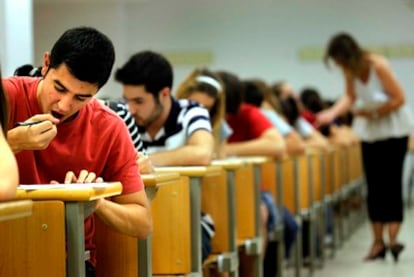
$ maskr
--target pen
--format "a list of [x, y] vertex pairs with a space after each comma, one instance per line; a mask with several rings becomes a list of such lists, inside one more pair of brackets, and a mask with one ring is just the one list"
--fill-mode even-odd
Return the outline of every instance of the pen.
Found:
[[44, 121], [37, 121], [35, 122], [18, 122], [14, 125], [17, 127], [22, 126], [29, 126], [38, 124]]

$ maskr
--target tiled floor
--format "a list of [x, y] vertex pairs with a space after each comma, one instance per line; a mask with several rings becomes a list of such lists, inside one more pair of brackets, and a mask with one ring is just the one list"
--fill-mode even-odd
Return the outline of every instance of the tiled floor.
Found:
[[[342, 248], [337, 251], [336, 256], [332, 259], [328, 258], [323, 269], [317, 269], [313, 276], [318, 277], [407, 277], [414, 277], [414, 207], [406, 211], [404, 223], [400, 233], [399, 240], [407, 246], [403, 251], [397, 264], [393, 261], [389, 252], [385, 260], [381, 260], [370, 262], [364, 262], [363, 259], [371, 245], [371, 236], [370, 229], [368, 222], [361, 224], [349, 239], [343, 244]], [[305, 269], [303, 273], [307, 271]]]

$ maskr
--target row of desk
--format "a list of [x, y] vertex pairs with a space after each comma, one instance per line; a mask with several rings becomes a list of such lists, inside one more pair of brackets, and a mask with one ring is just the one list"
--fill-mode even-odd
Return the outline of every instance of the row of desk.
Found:
[[[359, 148], [355, 146], [331, 151], [323, 154], [314, 152], [298, 157], [287, 158], [279, 161], [266, 157], [255, 157], [237, 158], [215, 161], [209, 166], [175, 167], [157, 167], [154, 174], [142, 175], [151, 205], [154, 223], [154, 232], [147, 240], [140, 240], [117, 233], [98, 220], [96, 224], [97, 264], [97, 276], [143, 276], [166, 275], [200, 276], [211, 266], [232, 276], [239, 276], [239, 255], [240, 251], [251, 257], [253, 276], [263, 276], [262, 238], [260, 216], [260, 190], [264, 187], [271, 192], [279, 206], [285, 205], [299, 220], [315, 218], [316, 207], [328, 201], [340, 200], [344, 196], [343, 191], [361, 177]], [[32, 189], [18, 189], [17, 200], [5, 203], [0, 207], [0, 227], [0, 276], [84, 276], [85, 268], [84, 262], [85, 258], [83, 228], [83, 220], [89, 213], [90, 202], [102, 197], [109, 197], [121, 193], [121, 184], [116, 182], [98, 186], [67, 186], [60, 188]], [[216, 233], [212, 242], [213, 252], [206, 262], [201, 263], [201, 234], [200, 211], [209, 212], [215, 223]], [[283, 225], [279, 224], [271, 237], [278, 242], [278, 276], [282, 276], [283, 252]], [[297, 250], [297, 276], [300, 276], [300, 241]]]

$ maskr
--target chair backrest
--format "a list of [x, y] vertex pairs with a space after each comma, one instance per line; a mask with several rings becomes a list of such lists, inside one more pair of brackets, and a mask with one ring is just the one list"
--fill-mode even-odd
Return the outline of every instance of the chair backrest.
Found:
[[236, 211], [237, 233], [237, 239], [240, 240], [249, 239], [257, 236], [255, 229], [256, 220], [254, 208], [256, 204], [255, 200], [254, 176], [253, 165], [251, 164], [246, 164], [236, 170]]
[[157, 195], [152, 202], [151, 206], [153, 217], [153, 223], [154, 229], [152, 239], [152, 261], [153, 265], [152, 270], [154, 275], [160, 275], [165, 274], [172, 275], [187, 274], [191, 272], [191, 238], [190, 234], [191, 230], [190, 217], [190, 186], [189, 177], [181, 176], [180, 180], [177, 184], [165, 186], [157, 192]]
[[202, 211], [209, 214], [213, 219], [215, 227], [215, 234], [212, 240], [212, 253], [217, 254], [230, 251], [229, 238], [230, 218], [228, 207], [229, 192], [226, 184], [227, 180], [226, 172], [223, 170], [222, 174], [204, 177], [202, 182], [201, 193], [202, 200], [201, 207]]
[[104, 223], [95, 215], [95, 241], [97, 249], [96, 255], [97, 253], [96, 277], [113, 277], [117, 276], [130, 277], [134, 277], [138, 276], [138, 252], [137, 247], [138, 239], [119, 233]]

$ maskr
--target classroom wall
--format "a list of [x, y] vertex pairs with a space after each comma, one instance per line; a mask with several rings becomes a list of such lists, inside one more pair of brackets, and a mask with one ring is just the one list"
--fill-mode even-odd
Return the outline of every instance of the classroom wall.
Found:
[[2, 72], [2, 76], [8, 76], [13, 74], [15, 68], [26, 63], [33, 63], [33, 48], [34, 46], [33, 37], [32, 0], [0, 0], [0, 64]]
[[[296, 90], [308, 85], [318, 87], [323, 95], [334, 98], [342, 93], [342, 79], [338, 70], [327, 70], [320, 60], [302, 60], [299, 55], [301, 50], [315, 47], [322, 50], [331, 35], [340, 30], [350, 31], [363, 45], [381, 46], [414, 45], [414, 11], [410, 0], [346, 0], [257, 0], [253, 1], [231, 0], [211, 0], [207, 1], [177, 0], [125, 1], [91, 0], [72, 3], [34, 0], [35, 50], [36, 63], [40, 63], [43, 51], [49, 49], [57, 36], [66, 28], [78, 25], [89, 25], [97, 27], [113, 39], [117, 53], [116, 66], [121, 65], [134, 52], [146, 49], [156, 50], [167, 54], [178, 53], [178, 62], [174, 65], [175, 73], [175, 85], [181, 80], [196, 66], [204, 65], [199, 63], [191, 64], [185, 61], [186, 53], [192, 53], [212, 69], [225, 69], [235, 72], [241, 77], [263, 77], [268, 83], [283, 79], [291, 82]], [[390, 58], [391, 64], [407, 95], [410, 105], [414, 108], [414, 58]], [[100, 96], [120, 97], [122, 88], [111, 79], [109, 84], [100, 92]]]

